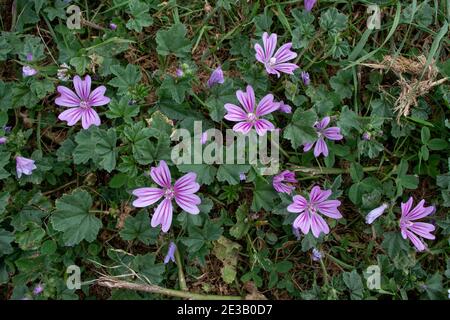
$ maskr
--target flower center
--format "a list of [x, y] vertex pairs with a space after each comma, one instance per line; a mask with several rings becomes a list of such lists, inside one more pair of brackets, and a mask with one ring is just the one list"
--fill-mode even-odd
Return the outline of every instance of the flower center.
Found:
[[80, 102], [80, 107], [84, 109], [90, 108], [89, 107], [89, 103], [83, 100]]
[[315, 205], [316, 204], [310, 203], [308, 203], [307, 206], [307, 210], [310, 214], [311, 215], [317, 214], [317, 209]]
[[270, 66], [274, 66], [276, 64], [277, 60], [275, 57], [271, 57], [269, 60], [269, 62], [268, 62]]
[[409, 227], [413, 226], [413, 222], [412, 222], [408, 220], [401, 220], [400, 223], [400, 227], [403, 228], [411, 228]]
[[253, 123], [257, 120], [257, 118], [255, 113], [248, 113], [247, 116], [247, 121]]
[[167, 188], [165, 191], [164, 195], [166, 199], [172, 200], [175, 196], [175, 190], [174, 192], [173, 188]]

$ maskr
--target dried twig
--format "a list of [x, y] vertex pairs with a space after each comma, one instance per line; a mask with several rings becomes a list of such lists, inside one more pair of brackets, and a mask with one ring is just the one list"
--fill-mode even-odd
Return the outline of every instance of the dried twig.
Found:
[[206, 295], [171, 289], [164, 288], [156, 285], [148, 284], [144, 284], [134, 283], [116, 279], [112, 277], [106, 276], [101, 276], [96, 282], [98, 285], [113, 289], [125, 289], [138, 291], [165, 295], [169, 296], [182, 298], [194, 300], [242, 300], [244, 297], [236, 296], [228, 296], [210, 295]]

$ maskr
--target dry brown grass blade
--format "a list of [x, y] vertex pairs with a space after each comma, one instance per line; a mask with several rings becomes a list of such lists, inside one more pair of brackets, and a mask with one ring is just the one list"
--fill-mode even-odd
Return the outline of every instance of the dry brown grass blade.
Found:
[[[400, 56], [394, 57], [390, 55], [385, 55], [381, 63], [365, 63], [361, 65], [374, 69], [379, 69], [394, 72], [399, 79], [397, 82], [401, 88], [401, 92], [394, 105], [394, 111], [397, 115], [397, 122], [399, 123], [402, 116], [406, 117], [410, 114], [411, 108], [417, 106], [418, 103], [417, 98], [426, 94], [434, 87], [444, 83], [449, 78], [444, 78], [437, 80], [438, 70], [435, 64], [435, 61], [432, 61], [424, 72], [424, 69], [426, 65], [426, 57], [423, 55], [418, 56], [416, 61], [405, 57]], [[404, 76], [406, 74], [410, 75], [408, 77]]]

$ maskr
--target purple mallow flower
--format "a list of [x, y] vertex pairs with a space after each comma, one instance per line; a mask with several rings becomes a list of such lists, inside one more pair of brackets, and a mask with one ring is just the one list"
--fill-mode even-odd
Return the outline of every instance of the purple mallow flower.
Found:
[[277, 34], [272, 34], [269, 36], [267, 32], [264, 32], [262, 37], [264, 49], [260, 44], [255, 44], [256, 58], [259, 62], [263, 63], [266, 69], [267, 73], [271, 74], [275, 74], [280, 78], [280, 72], [288, 74], [293, 74], [293, 71], [299, 67], [295, 64], [286, 62], [297, 57], [296, 53], [290, 50], [292, 43], [287, 43], [283, 45], [275, 52], [275, 50], [277, 43]]
[[41, 294], [44, 290], [44, 286], [42, 284], [38, 284], [33, 290], [33, 294], [36, 295], [37, 295]]
[[164, 264], [168, 264], [170, 260], [171, 261], [175, 263], [175, 252], [177, 247], [176, 246], [174, 242], [170, 242], [168, 249], [167, 255], [166, 255], [164, 260]]
[[18, 156], [14, 159], [16, 159], [16, 171], [18, 178], [21, 178], [22, 174], [27, 175], [31, 175], [33, 170], [37, 168], [34, 160]]
[[26, 57], [27, 62], [28, 61], [32, 61], [33, 60], [33, 56], [32, 53], [28, 53]]
[[301, 78], [304, 85], [307, 86], [310, 84], [310, 76], [308, 72], [302, 71], [301, 74]]
[[278, 110], [284, 113], [292, 113], [292, 109], [291, 106], [290, 106], [286, 104], [282, 101], [279, 102], [279, 106]]
[[28, 66], [23, 66], [22, 71], [24, 77], [27, 77], [32, 76], [36, 74], [37, 74], [37, 70], [36, 70], [30, 66], [26, 65]]
[[306, 11], [310, 12], [314, 6], [316, 4], [317, 0], [304, 0], [304, 4], [305, 8]]
[[115, 23], [111, 23], [110, 22], [109, 27], [111, 30], [116, 30], [117, 29], [117, 25]]
[[362, 139], [366, 141], [372, 140], [371, 139], [371, 134], [367, 132], [364, 132], [362, 136]]
[[246, 176], [244, 172], [241, 172], [239, 176], [240, 177], [240, 181], [245, 181], [247, 177]]
[[0, 137], [0, 145], [5, 144], [7, 142], [7, 138], [5, 137]]
[[388, 204], [385, 203], [380, 206], [370, 211], [367, 215], [365, 219], [365, 220], [367, 224], [372, 224], [377, 218], [381, 216], [388, 207]]
[[5, 126], [7, 125], [3, 126], [3, 130], [4, 130], [6, 134], [7, 132], [7, 134], [11, 132], [12, 128], [11, 126]]
[[337, 207], [342, 203], [338, 200], [326, 200], [331, 196], [332, 192], [331, 190], [322, 190], [317, 186], [312, 188], [308, 201], [303, 196], [297, 195], [293, 197], [293, 203], [288, 206], [287, 211], [295, 213], [299, 213], [292, 226], [301, 230], [303, 234], [307, 234], [310, 230], [317, 239], [322, 232], [328, 234], [330, 230], [327, 223], [319, 213], [333, 219], [338, 219], [343, 218]]
[[273, 177], [273, 186], [276, 191], [280, 193], [285, 193], [290, 194], [294, 189], [295, 191], [295, 187], [293, 184], [297, 183], [297, 181], [295, 177], [295, 173], [288, 170], [286, 170]]
[[150, 173], [152, 180], [163, 188], [148, 187], [135, 189], [132, 193], [138, 198], [132, 204], [136, 207], [146, 207], [155, 203], [164, 196], [164, 198], [156, 209], [151, 220], [151, 226], [155, 227], [162, 224], [162, 231], [167, 232], [171, 226], [173, 211], [172, 200], [174, 199], [178, 206], [188, 213], [196, 215], [200, 212], [197, 206], [201, 203], [201, 199], [195, 194], [199, 190], [200, 186], [196, 181], [196, 174], [191, 172], [181, 177], [172, 186], [170, 172], [166, 162], [162, 160], [158, 167], [152, 167]]
[[317, 261], [321, 260], [323, 256], [322, 252], [317, 249], [318, 248], [313, 248], [312, 253], [312, 259], [313, 261]]
[[61, 121], [66, 121], [68, 126], [73, 126], [81, 119], [83, 128], [88, 129], [91, 125], [100, 126], [100, 119], [96, 111], [91, 107], [105, 105], [110, 102], [110, 98], [104, 96], [106, 90], [106, 86], [100, 86], [91, 92], [91, 78], [88, 74], [83, 80], [78, 76], [74, 77], [73, 81], [76, 93], [64, 86], [58, 86], [57, 90], [60, 94], [60, 96], [56, 98], [55, 103], [60, 106], [69, 107], [69, 109], [61, 113], [58, 117]]
[[314, 157], [319, 157], [322, 153], [326, 158], [328, 155], [328, 148], [324, 138], [331, 140], [340, 140], [344, 138], [340, 133], [340, 127], [331, 127], [327, 128], [331, 118], [327, 116], [320, 121], [315, 123], [314, 127], [316, 130], [318, 138], [315, 142], [311, 143], [305, 143], [303, 146], [303, 151], [306, 152], [312, 149], [315, 144], [314, 153]]
[[262, 136], [269, 130], [274, 130], [274, 125], [266, 119], [262, 119], [261, 117], [270, 113], [278, 109], [278, 104], [274, 102], [274, 98], [272, 94], [269, 94], [263, 97], [255, 109], [256, 104], [254, 90], [249, 84], [246, 92], [239, 90], [235, 93], [242, 107], [229, 103], [224, 106], [228, 113], [223, 117], [230, 121], [239, 122], [233, 126], [233, 131], [248, 134], [250, 130], [254, 127], [258, 135]]
[[400, 224], [401, 234], [404, 239], [408, 239], [411, 241], [418, 251], [422, 251], [426, 249], [426, 245], [421, 238], [429, 239], [434, 241], [435, 237], [431, 232], [435, 231], [435, 227], [433, 224], [421, 222], [416, 222], [416, 220], [423, 218], [430, 215], [435, 211], [435, 207], [432, 206], [428, 207], [424, 207], [425, 200], [421, 200], [416, 207], [412, 209], [413, 202], [413, 198], [411, 196], [406, 203], [401, 203], [401, 213]]
[[210, 87], [210, 88], [216, 84], [220, 84], [224, 83], [224, 77], [223, 72], [220, 66], [213, 71], [208, 81], [207, 82], [208, 87]]

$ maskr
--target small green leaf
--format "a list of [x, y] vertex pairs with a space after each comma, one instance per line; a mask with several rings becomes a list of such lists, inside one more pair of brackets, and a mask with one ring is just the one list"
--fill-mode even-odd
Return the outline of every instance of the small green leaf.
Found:
[[159, 30], [156, 35], [157, 51], [159, 55], [166, 56], [170, 54], [174, 54], [178, 57], [187, 57], [190, 52], [191, 47], [191, 43], [186, 37], [187, 30], [185, 26], [181, 23], [177, 23], [167, 30]]
[[313, 142], [317, 137], [316, 131], [313, 126], [317, 118], [315, 112], [311, 110], [305, 111], [298, 109], [297, 108], [292, 117], [291, 123], [286, 127], [284, 134], [284, 138], [290, 140], [293, 148], [296, 149], [305, 143], [309, 142]]
[[361, 277], [356, 270], [351, 271], [353, 272], [345, 272], [343, 275], [343, 279], [345, 284], [350, 291], [350, 296], [352, 300], [360, 300], [363, 298], [364, 294], [364, 288]]
[[62, 196], [60, 199], [56, 200], [56, 209], [50, 219], [54, 229], [63, 232], [63, 239], [66, 246], [72, 246], [79, 243], [83, 240], [90, 242], [94, 241], [96, 239], [98, 232], [102, 226], [102, 221], [89, 211], [92, 205], [92, 199], [88, 192], [81, 190], [77, 190], [72, 193]]
[[319, 21], [320, 27], [325, 31], [331, 34], [335, 34], [344, 30], [347, 28], [347, 23], [348, 17], [340, 12], [335, 8], [330, 8], [321, 14]]
[[11, 245], [10, 245], [13, 240], [14, 240], [14, 236], [13, 233], [10, 232], [3, 229], [0, 229], [0, 256], [2, 256], [13, 252], [13, 249]]
[[159, 233], [159, 229], [155, 228], [151, 228], [150, 223], [150, 219], [147, 212], [145, 210], [141, 210], [135, 217], [131, 216], [127, 217], [123, 229], [119, 232], [122, 239], [130, 241], [134, 240], [138, 240], [147, 245], [154, 244], [156, 243], [156, 240]]
[[108, 172], [110, 172], [115, 168], [117, 155], [118, 153], [116, 147], [117, 140], [116, 133], [115, 129], [111, 128], [106, 131], [97, 128], [93, 132], [93, 139], [98, 142], [95, 147], [95, 152], [100, 160], [98, 163], [100, 167], [104, 169]]
[[122, 97], [119, 101], [115, 99], [112, 99], [108, 106], [109, 110], [106, 113], [107, 118], [112, 119], [123, 119], [127, 123], [133, 123], [131, 118], [137, 116], [139, 113], [139, 106], [135, 104], [128, 104], [129, 100], [125, 97]]
[[114, 65], [110, 67], [110, 71], [116, 77], [109, 81], [108, 84], [118, 89], [118, 95], [125, 95], [130, 94], [132, 90], [140, 81], [142, 76], [140, 71], [138, 67], [129, 63], [125, 68], [119, 65]]
[[141, 32], [144, 27], [152, 26], [153, 22], [153, 19], [149, 13], [149, 6], [147, 3], [137, 0], [130, 0], [129, 3], [130, 12], [133, 17], [127, 22], [126, 26], [129, 30], [133, 30], [137, 32]]

